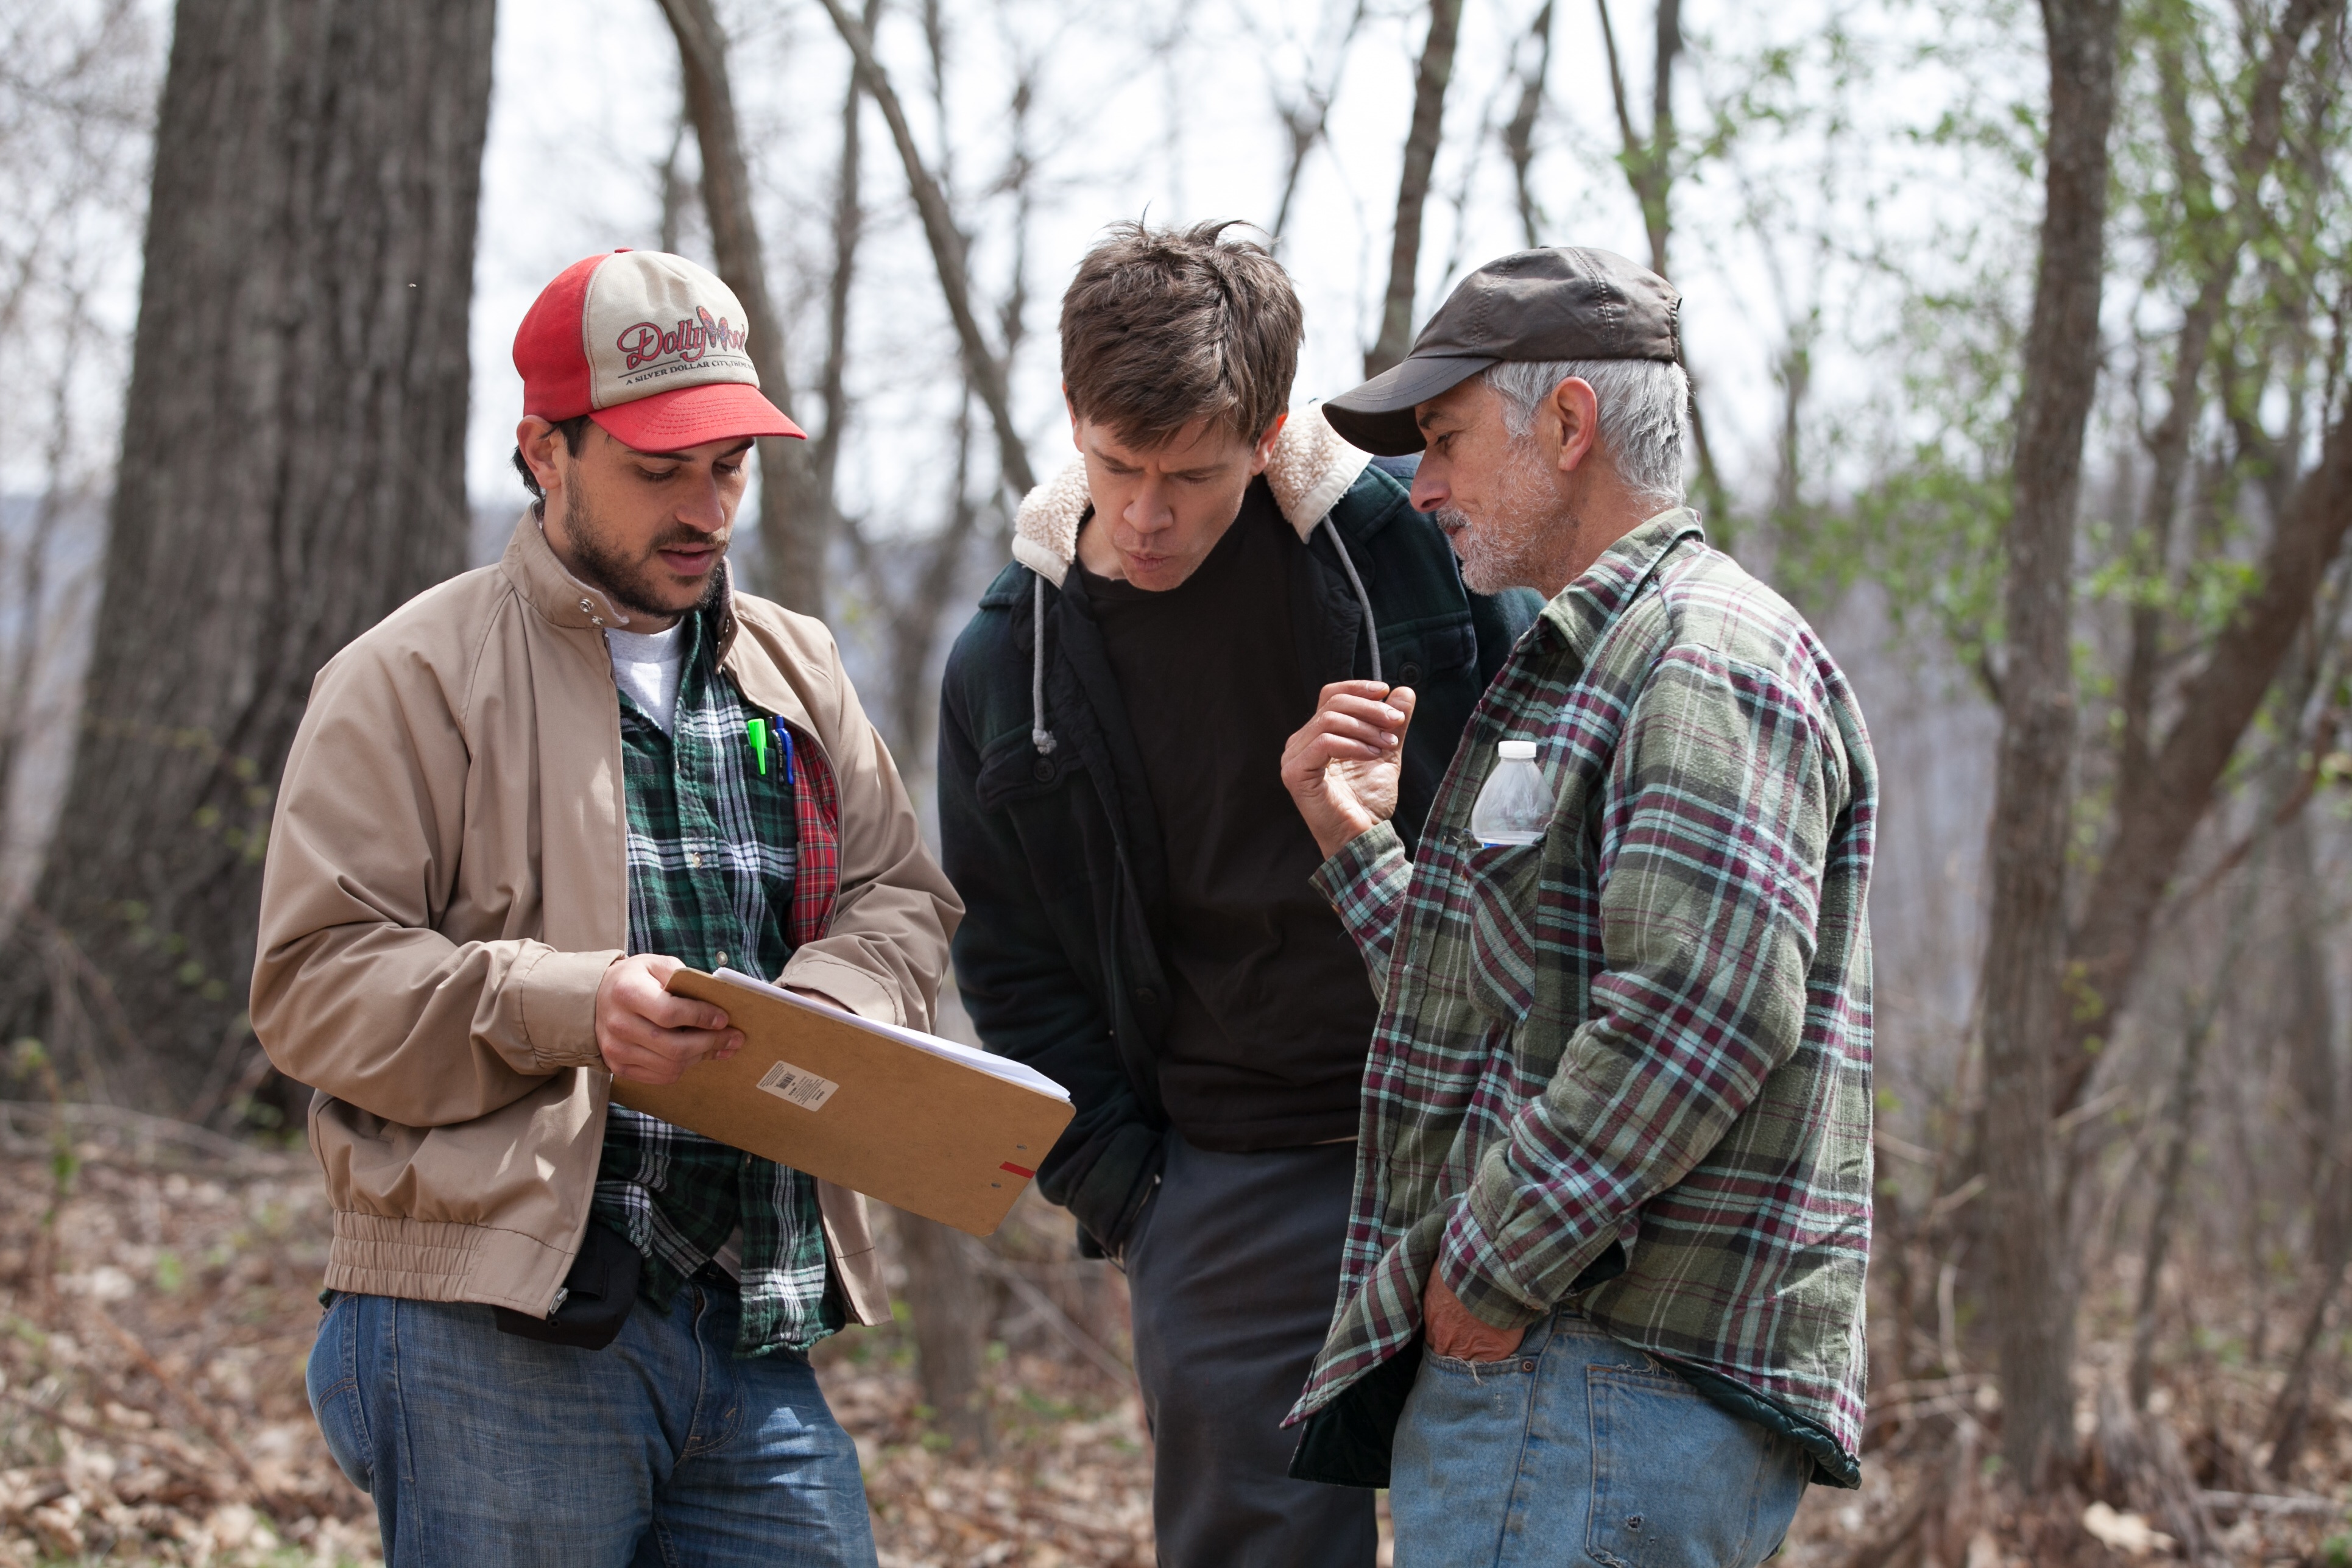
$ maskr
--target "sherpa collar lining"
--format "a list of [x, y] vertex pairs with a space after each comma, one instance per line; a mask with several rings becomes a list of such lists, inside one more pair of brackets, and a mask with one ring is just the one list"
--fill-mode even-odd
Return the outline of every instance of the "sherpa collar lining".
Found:
[[[1265, 475], [1283, 516], [1304, 542], [1370, 461], [1370, 455], [1346, 443], [1329, 425], [1319, 406], [1311, 405], [1292, 413], [1280, 432]], [[1053, 478], [1034, 489], [1019, 506], [1013, 552], [1014, 559], [1060, 588], [1074, 555], [1078, 527], [1090, 503], [1083, 458], [1074, 458]]]

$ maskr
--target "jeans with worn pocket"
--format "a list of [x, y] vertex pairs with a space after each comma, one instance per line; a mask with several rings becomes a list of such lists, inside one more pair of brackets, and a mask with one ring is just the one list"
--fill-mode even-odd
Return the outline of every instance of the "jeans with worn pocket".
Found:
[[876, 1552], [856, 1447], [832, 1415], [806, 1356], [783, 1350], [752, 1360], [732, 1355], [740, 1306], [732, 1289], [694, 1283], [681, 1289], [666, 1313], [639, 1300], [611, 1345], [593, 1351], [499, 1333], [489, 1306], [339, 1294], [323, 1318], [307, 1370], [310, 1402], [336, 1464], [376, 1502], [385, 1561], [394, 1568], [874, 1568]]
[[1779, 1549], [1812, 1470], [1812, 1458], [1793, 1441], [1727, 1413], [1676, 1373], [1571, 1313], [1558, 1312], [1530, 1328], [1514, 1357], [1486, 1364], [1425, 1355], [1395, 1436], [1391, 1494], [1398, 1568], [1754, 1568]]

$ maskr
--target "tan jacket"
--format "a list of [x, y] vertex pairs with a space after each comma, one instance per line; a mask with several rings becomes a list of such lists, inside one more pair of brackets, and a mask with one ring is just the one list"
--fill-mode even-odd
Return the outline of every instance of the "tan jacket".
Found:
[[[627, 625], [625, 612], [568, 574], [527, 512], [502, 560], [421, 594], [343, 650], [320, 672], [285, 770], [268, 854], [251, 1012], [256, 1033], [279, 1069], [316, 1089], [310, 1126], [336, 1215], [325, 1283], [333, 1289], [547, 1311], [585, 1235], [610, 1086], [593, 1033], [593, 993], [627, 938], [622, 752], [616, 695], [601, 627]], [[723, 623], [719, 658], [750, 702], [779, 715], [828, 759], [840, 787], [840, 891], [827, 935], [797, 950], [782, 976], [888, 1023], [928, 1028], [961, 904], [922, 843], [915, 813], [887, 750], [863, 713], [824, 626], [754, 597], [735, 596]], [[889, 1310], [861, 1199], [829, 1186], [821, 1192], [829, 1250], [844, 1301], [856, 1321], [887, 1321]]]

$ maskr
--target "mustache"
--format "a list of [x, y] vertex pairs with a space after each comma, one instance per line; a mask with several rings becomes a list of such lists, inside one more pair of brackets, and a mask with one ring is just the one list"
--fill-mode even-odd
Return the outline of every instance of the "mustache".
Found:
[[715, 533], [708, 533], [688, 528], [681, 527], [663, 533], [647, 547], [647, 555], [672, 548], [697, 548], [707, 546], [724, 552], [731, 542], [731, 527]]
[[1441, 531], [1450, 536], [1471, 528], [1471, 521], [1465, 513], [1453, 508], [1440, 508], [1430, 513], [1432, 519]]

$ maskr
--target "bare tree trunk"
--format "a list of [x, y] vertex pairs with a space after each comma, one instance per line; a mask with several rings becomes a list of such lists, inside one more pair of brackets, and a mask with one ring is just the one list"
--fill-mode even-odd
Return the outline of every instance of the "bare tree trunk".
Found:
[[1637, 129], [1631, 111], [1629, 92], [1607, 0], [1596, 0], [1622, 145], [1622, 162], [1629, 184], [1642, 210], [1652, 270], [1668, 278], [1668, 250], [1672, 229], [1670, 203], [1676, 138], [1672, 89], [1675, 66], [1683, 47], [1678, 0], [1661, 0], [1654, 16], [1655, 39], [1651, 129], [1646, 137]]
[[1674, 175], [1673, 159], [1678, 146], [1673, 103], [1674, 72], [1685, 40], [1679, 25], [1680, 0], [1657, 0], [1654, 15], [1654, 30], [1652, 118], [1641, 187], [1645, 227], [1651, 247], [1653, 269], [1662, 277], [1669, 276], [1667, 252], [1670, 231], [1668, 198]]
[[688, 203], [698, 196], [699, 182], [684, 179], [678, 164], [690, 122], [686, 107], [681, 103], [679, 117], [674, 129], [672, 141], [659, 170], [660, 189], [659, 247], [666, 253], [677, 253], [682, 242], [682, 230]]
[[[2141, 570], [2158, 582], [2169, 579], [2174, 524], [2200, 400], [2198, 384], [2226, 292], [2227, 275], [2211, 277], [2185, 318], [2179, 338], [2167, 412], [2149, 439], [2151, 481], [2140, 525]], [[2133, 816], [2148, 784], [2158, 681], [2163, 656], [2164, 615], [2151, 595], [2144, 595], [2131, 608], [2128, 626], [2128, 650], [2117, 700], [2121, 717], [2116, 751], [2116, 813]]]
[[2052, 1042], [2056, 1110], [2078, 1103], [2096, 1062], [2095, 1043], [2108, 1037], [2146, 956], [2158, 909], [2231, 760], [2311, 613], [2316, 593], [2352, 522], [2352, 432], [2341, 421], [2328, 432], [2319, 464], [2301, 480], [2261, 563], [2261, 581], [2178, 695], [2179, 718], [2147, 765], [2147, 784], [2135, 794], [2136, 810], [2121, 816], [2084, 904], [2084, 917], [2070, 947], [2074, 998]]
[[[47, 563], [65, 508], [71, 436], [70, 379], [60, 372], [51, 387], [50, 429], [44, 453], [46, 484], [13, 552], [0, 536], [0, 565], [13, 553], [16, 558], [13, 645], [3, 666], [5, 684], [0, 684], [0, 848], [14, 849], [13, 814], [19, 769], [33, 726], [45, 643], [54, 632]], [[0, 908], [0, 929], [4, 929], [15, 911]]]
[[2259, 860], [2246, 871], [2241, 900], [2231, 920], [2223, 956], [2202, 996], [2195, 998], [2183, 1037], [2180, 1058], [2163, 1117], [2168, 1142], [2145, 1247], [2126, 1384], [2131, 1410], [2145, 1411], [2152, 1390], [2153, 1361], [2163, 1270], [2171, 1247], [2194, 1130], [2197, 1084], [2206, 1051], [2221, 1011], [2224, 992], [2237, 974], [2253, 920], [2261, 877]]
[[994, 1452], [993, 1430], [982, 1378], [994, 1293], [966, 1255], [961, 1235], [937, 1222], [899, 1212], [894, 1219], [907, 1270], [908, 1310], [917, 1342], [918, 1372], [925, 1403], [934, 1410], [939, 1426], [960, 1455], [986, 1458]]
[[1776, 357], [1775, 378], [1781, 393], [1780, 426], [1776, 442], [1776, 459], [1771, 517], [1777, 525], [1791, 529], [1801, 525], [1800, 511], [1803, 491], [1802, 411], [1810, 394], [1811, 363], [1811, 349], [1818, 331], [1818, 312], [1801, 325], [1791, 324], [1788, 341]]
[[2181, 1055], [2165, 1110], [2166, 1152], [2144, 1247], [2127, 1379], [2130, 1405], [2136, 1411], [2146, 1410], [2152, 1389], [2154, 1351], [2161, 1294], [2161, 1276], [2168, 1258], [2178, 1216], [2178, 1205], [2193, 1134], [2196, 1085], [2211, 1025], [2211, 1007], [2208, 1005], [2201, 1007], [2183, 1037]]
[[976, 313], [967, 270], [964, 239], [955, 224], [943, 190], [925, 164], [897, 91], [876, 55], [870, 32], [845, 10], [841, 0], [822, 0], [829, 17], [850, 49], [866, 87], [890, 128], [932, 256], [972, 388], [988, 410], [996, 433], [1001, 477], [1017, 500], [1035, 486], [1035, 478], [1011, 412], [1008, 365], [988, 347]]
[[921, 758], [933, 749], [932, 721], [936, 699], [928, 674], [939, 626], [981, 509], [971, 493], [971, 413], [969, 397], [959, 413], [955, 433], [956, 454], [948, 499], [946, 525], [910, 564], [916, 567], [913, 583], [894, 610], [889, 665], [891, 672], [890, 710], [895, 735], [910, 757]]
[[[659, 0], [679, 50], [688, 116], [695, 127], [702, 163], [701, 184], [718, 272], [741, 303], [749, 318], [747, 347], [769, 399], [790, 416], [793, 400], [785, 357], [782, 321], [768, 288], [764, 249], [753, 211], [750, 174], [733, 102], [725, 37], [709, 0]], [[758, 442], [761, 479], [758, 525], [765, 555], [764, 585], [787, 607], [814, 616], [824, 614], [829, 514], [814, 498], [807, 444], [793, 437], [761, 437]]]
[[1532, 64], [1520, 72], [1520, 97], [1512, 118], [1503, 132], [1505, 149], [1514, 172], [1516, 198], [1525, 245], [1529, 248], [1539, 247], [1545, 218], [1532, 184], [1534, 133], [1547, 95], [1549, 70], [1551, 58], [1555, 0], [1545, 0], [1529, 26], [1528, 38], [1536, 54]]
[[2071, 1379], [2074, 1293], [2052, 1136], [2052, 1039], [2060, 1017], [2066, 916], [2063, 881], [2075, 719], [2070, 647], [2075, 519], [2084, 428], [2096, 382], [2110, 127], [2115, 100], [2118, 0], [2043, 0], [2050, 79], [2045, 213], [2018, 419], [2004, 600], [2007, 646], [1995, 801], [1989, 854], [1991, 891], [1983, 972], [1985, 1093], [1981, 1139], [1988, 1181], [1986, 1226], [2002, 1395], [2003, 1454], [2011, 1474], [2032, 1492], [2046, 1488], [2074, 1448]]
[[1404, 151], [1396, 205], [1390, 270], [1377, 340], [1364, 356], [1366, 376], [1378, 375], [1403, 359], [1411, 345], [1424, 205], [1441, 138], [1444, 100], [1451, 79], [1461, 11], [1461, 0], [1429, 0], [1430, 23], [1416, 74], [1413, 110]]
[[[96, 643], [67, 805], [35, 902], [118, 1000], [143, 1044], [121, 1076], [163, 1110], [187, 1097], [243, 1013], [272, 790], [315, 672], [339, 647], [399, 604], [461, 566], [468, 526], [464, 479], [470, 306], [479, 172], [491, 77], [492, 0], [357, 6], [316, 0], [181, 0], [157, 127], [144, 274]], [[38, 1029], [37, 984], [16, 962], [7, 1012], [13, 1029]]]
[[[2273, 1449], [2266, 1467], [2273, 1479], [2288, 1480], [2308, 1436], [2311, 1399], [2322, 1343], [2332, 1311], [2341, 1295], [2348, 1273], [2352, 1273], [2352, 1223], [2335, 1226], [2329, 1253], [2318, 1261], [2317, 1285], [2298, 1339], [2296, 1351], [2265, 1422], [2264, 1434]], [[2352, 1174], [2340, 1161], [2336, 1166], [2339, 1187]]]
[[887, 650], [887, 686], [875, 706], [894, 754], [904, 758], [911, 788], [921, 784], [934, 746], [937, 691], [930, 667], [940, 644], [941, 624], [963, 571], [971, 542], [987, 508], [972, 493], [972, 421], [969, 389], [954, 426], [955, 460], [948, 489], [946, 521], [937, 532], [912, 544], [898, 540], [874, 541], [862, 528], [850, 530], [849, 542], [861, 576], [889, 625]]
[[2311, 1255], [2315, 1258], [2334, 1256], [2336, 1230], [2347, 1219], [2338, 1150], [2347, 1141], [2340, 1123], [2344, 1093], [2336, 1059], [2337, 1028], [2326, 939], [2330, 916], [2317, 874], [2318, 850], [2306, 812], [2298, 811], [2284, 826], [2279, 871], [2284, 892], [2285, 1025], [2283, 1042], [2288, 1053], [2288, 1079], [2301, 1128], [2302, 1177], [2311, 1203]]
[[[1679, 23], [1679, 0], [1659, 0], [1654, 16], [1654, 46], [1650, 130], [1646, 137], [1635, 126], [1608, 0], [1596, 0], [1622, 145], [1621, 165], [1643, 213], [1652, 270], [1670, 280], [1669, 250], [1672, 234], [1672, 194], [1678, 142], [1673, 102], [1674, 74], [1685, 43]], [[1737, 523], [1713, 458], [1696, 369], [1690, 365], [1685, 339], [1685, 369], [1691, 375], [1690, 426], [1697, 475], [1694, 503], [1707, 520], [1716, 543], [1731, 549]]]
[[[2162, 618], [2152, 607], [2135, 608], [2122, 689], [2115, 831], [2068, 948], [2074, 994], [2054, 1042], [2054, 1106], [2061, 1112], [2079, 1102], [2096, 1061], [2096, 1043], [2111, 1036], [2150, 942], [2158, 908], [2226, 765], [2291, 649], [2352, 517], [2352, 458], [2340, 426], [2329, 430], [2321, 462], [2274, 510], [2275, 528], [2263, 564], [2263, 583], [2179, 693], [2179, 718], [2160, 742], [2153, 731]], [[2273, 29], [2248, 100], [2245, 138], [2232, 158], [2231, 198], [2223, 212], [2194, 145], [2183, 61], [2176, 36], [2157, 49], [2159, 98], [2172, 167], [2196, 210], [2222, 213], [2202, 242], [2200, 290], [2184, 318], [2166, 414], [2149, 440], [2155, 478], [2142, 525], [2148, 547], [2163, 560], [2200, 404], [2198, 383], [2249, 235], [2247, 218], [2282, 148], [2284, 93], [2304, 39], [2324, 17], [2341, 14], [2343, 0], [2292, 0]]]

